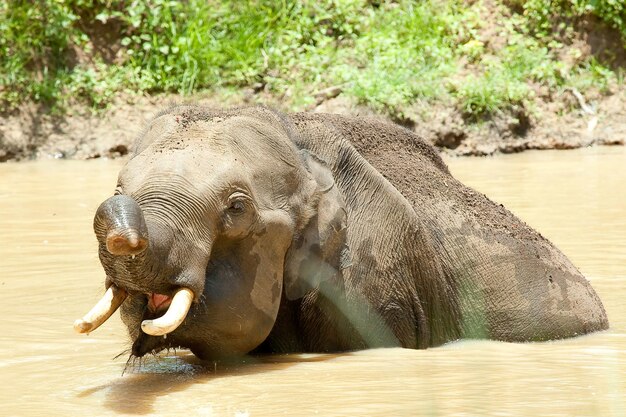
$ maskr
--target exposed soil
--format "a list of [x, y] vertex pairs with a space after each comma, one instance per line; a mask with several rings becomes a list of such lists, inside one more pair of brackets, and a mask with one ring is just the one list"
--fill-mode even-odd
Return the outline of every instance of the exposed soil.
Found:
[[[455, 155], [486, 155], [517, 152], [529, 149], [569, 149], [594, 145], [623, 145], [626, 141], [626, 90], [607, 96], [583, 97], [577, 92], [567, 90], [548, 102], [541, 102], [535, 110], [517, 108], [478, 123], [467, 122], [461, 113], [452, 107], [423, 105], [416, 105], [405, 113], [405, 118], [394, 122], [404, 125], [444, 152]], [[64, 116], [53, 116], [42, 106], [28, 105], [13, 114], [0, 116], [0, 162], [42, 158], [67, 158], [74, 159], [113, 158], [125, 155], [133, 141], [150, 118], [164, 107], [173, 103], [190, 101], [216, 107], [247, 105], [261, 102], [281, 110], [281, 105], [267, 96], [244, 93], [225, 102], [206, 96], [187, 98], [171, 95], [144, 97], [121, 98], [107, 110], [97, 115], [79, 106]], [[367, 108], [356, 104], [334, 90], [316, 103], [309, 111], [357, 115], [384, 118]]]
[[[626, 89], [615, 86], [610, 94], [590, 93], [585, 97], [576, 90], [566, 90], [556, 95], [542, 96], [539, 90], [532, 110], [521, 107], [513, 108], [477, 122], [468, 120], [455, 106], [443, 104], [416, 104], [411, 108], [404, 111], [403, 118], [390, 120], [416, 133], [441, 151], [455, 156], [481, 156], [499, 153], [512, 153], [532, 149], [571, 149], [596, 145], [624, 145], [626, 141]], [[308, 111], [342, 114], [350, 114], [387, 119], [366, 107], [358, 105], [334, 91], [332, 97], [319, 102]]]
[[[66, 115], [58, 116], [51, 114], [47, 108], [30, 104], [11, 114], [0, 115], [0, 162], [43, 158], [74, 159], [113, 158], [126, 155], [130, 146], [146, 124], [153, 116], [165, 107], [182, 100], [179, 96], [122, 97], [105, 111], [96, 114], [84, 107], [78, 106], [70, 110]], [[195, 101], [209, 105], [217, 105], [199, 95]]]
[[587, 111], [580, 108], [573, 92], [565, 91], [559, 99], [548, 103], [540, 102], [537, 109], [531, 110], [518, 108], [494, 116], [477, 124], [469, 124], [457, 110], [441, 108], [430, 109], [427, 115], [419, 117], [414, 130], [431, 143], [448, 153], [456, 155], [490, 155], [496, 153], [511, 153], [531, 149], [570, 149], [595, 145], [623, 145], [626, 141], [626, 109], [623, 104], [626, 97], [626, 92], [599, 98], [591, 104], [584, 103]]

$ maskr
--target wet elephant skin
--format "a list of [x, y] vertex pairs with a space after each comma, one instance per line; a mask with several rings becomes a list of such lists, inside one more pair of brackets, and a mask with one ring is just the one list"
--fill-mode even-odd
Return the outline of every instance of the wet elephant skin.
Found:
[[[132, 353], [137, 356], [171, 347], [189, 347], [198, 357], [210, 359], [253, 352], [329, 352], [388, 346], [427, 348], [461, 338], [485, 338], [508, 341], [538, 341], [569, 337], [608, 328], [608, 321], [601, 302], [587, 280], [556, 247], [501, 206], [455, 180], [435, 150], [410, 131], [375, 120], [325, 114], [284, 114], [258, 107], [219, 111], [195, 106], [174, 106], [156, 116], [137, 140], [129, 161], [120, 173], [115, 194], [130, 197], [128, 207], [113, 206], [93, 222], [108, 283], [124, 288], [130, 295], [120, 309], [133, 344]], [[150, 309], [148, 300], [154, 293], [169, 297], [179, 287], [191, 288], [196, 298], [183, 323], [166, 337], [149, 336], [141, 331], [141, 322], [164, 313]], [[113, 232], [126, 236], [139, 229], [147, 247], [129, 255], [112, 253], [106, 239]]]

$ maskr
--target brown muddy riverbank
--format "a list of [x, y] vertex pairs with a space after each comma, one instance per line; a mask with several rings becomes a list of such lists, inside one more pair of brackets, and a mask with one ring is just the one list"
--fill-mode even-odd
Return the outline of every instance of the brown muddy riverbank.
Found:
[[4, 316], [0, 347], [0, 377], [6, 384], [0, 392], [3, 415], [29, 416], [50, 415], [215, 415], [238, 416], [313, 415], [400, 415], [623, 416], [626, 412], [626, 216], [626, 147], [596, 147], [582, 150], [533, 152], [489, 158], [446, 158], [452, 172], [458, 178], [506, 206], [560, 247], [591, 281], [604, 303], [612, 326], [608, 331], [578, 338], [545, 343], [513, 344], [484, 341], [464, 341], [425, 351], [384, 349], [333, 355], [296, 355], [250, 359], [241, 365], [201, 364], [184, 351], [175, 356], [150, 357], [121, 376], [127, 357], [112, 358], [129, 347], [118, 314], [90, 336], [74, 335], [71, 324], [102, 294], [104, 276], [98, 261], [91, 223], [98, 204], [112, 193], [121, 161], [45, 161], [0, 165], [0, 312]]
[[[567, 90], [551, 101], [538, 101], [535, 109], [523, 109], [494, 115], [490, 119], [477, 123], [468, 122], [458, 110], [443, 105], [417, 104], [406, 110], [402, 120], [386, 120], [399, 123], [416, 133], [448, 155], [489, 155], [497, 153], [513, 153], [531, 149], [569, 149], [600, 145], [624, 145], [626, 138], [626, 91], [618, 91], [612, 95], [595, 97], [589, 103], [579, 93]], [[203, 95], [184, 98], [172, 95], [121, 98], [107, 110], [97, 114], [83, 107], [70, 108], [65, 115], [54, 116], [43, 106], [25, 105], [12, 114], [0, 115], [0, 162], [36, 159], [81, 159], [116, 158], [126, 154], [134, 140], [149, 120], [162, 109], [173, 103], [190, 102], [216, 107], [228, 107], [257, 104], [263, 104], [287, 112], [275, 97], [242, 93], [224, 99]], [[364, 107], [350, 101], [341, 95], [323, 98], [307, 111], [360, 115], [367, 117], [385, 118]]]

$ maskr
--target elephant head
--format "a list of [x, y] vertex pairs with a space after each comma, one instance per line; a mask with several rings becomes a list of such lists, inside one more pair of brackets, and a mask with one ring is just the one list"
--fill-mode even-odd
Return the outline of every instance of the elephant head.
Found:
[[156, 118], [139, 141], [134, 155], [120, 173], [116, 193], [100, 206], [94, 220], [94, 228], [99, 244], [99, 256], [105, 271], [107, 294], [75, 327], [80, 332], [93, 331], [121, 305], [122, 318], [133, 341], [133, 354], [138, 356], [170, 347], [187, 347], [203, 359], [247, 353], [265, 340], [275, 323], [282, 297], [296, 300], [325, 280], [339, 277], [346, 249], [346, 209], [330, 169], [320, 159], [296, 148], [287, 127], [269, 110], [252, 109], [212, 114], [188, 107], [177, 107]]

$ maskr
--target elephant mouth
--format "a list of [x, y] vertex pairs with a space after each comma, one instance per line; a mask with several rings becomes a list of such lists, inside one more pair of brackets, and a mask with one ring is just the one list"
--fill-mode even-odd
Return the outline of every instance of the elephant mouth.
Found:
[[171, 304], [172, 300], [171, 296], [155, 293], [150, 293], [147, 295], [148, 299], [148, 308], [150, 312], [155, 316], [155, 318], [163, 315]]
[[[179, 287], [172, 296], [155, 293], [148, 294], [148, 310], [154, 314], [155, 318], [142, 321], [141, 328], [144, 333], [154, 336], [162, 336], [172, 332], [184, 321], [194, 299], [194, 294], [192, 290], [186, 287]], [[82, 318], [74, 321], [74, 329], [80, 333], [88, 333], [96, 329], [110, 317], [120, 306], [128, 295], [127, 291], [113, 284], [108, 289], [100, 301]]]

